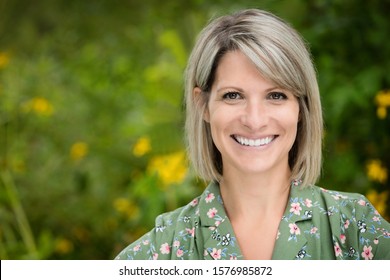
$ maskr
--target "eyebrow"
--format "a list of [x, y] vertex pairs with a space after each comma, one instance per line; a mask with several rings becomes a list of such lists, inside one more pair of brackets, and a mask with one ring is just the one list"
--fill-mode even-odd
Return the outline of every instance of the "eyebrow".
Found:
[[242, 92], [245, 91], [241, 88], [233, 86], [223, 86], [225, 87], [218, 88], [217, 91], [218, 92], [229, 90], [233, 90], [231, 89], [238, 91], [238, 92]]
[[[219, 92], [227, 90], [235, 90], [239, 92], [244, 92], [244, 90], [242, 88], [234, 86], [224, 86], [222, 87], [217, 89], [216, 91]], [[264, 92], [268, 92], [278, 89], [282, 90], [283, 89], [277, 86], [269, 88], [268, 88], [264, 90]]]

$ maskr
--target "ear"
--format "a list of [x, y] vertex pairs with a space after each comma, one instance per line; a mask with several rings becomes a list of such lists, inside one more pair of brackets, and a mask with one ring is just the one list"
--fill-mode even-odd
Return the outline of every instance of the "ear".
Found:
[[207, 104], [202, 104], [207, 101], [206, 100], [204, 96], [202, 96], [202, 91], [199, 87], [195, 87], [193, 90], [193, 94], [194, 100], [196, 100], [202, 105], [201, 107], [205, 106], [205, 110], [203, 116], [202, 116], [204, 121], [209, 122], [209, 113]]

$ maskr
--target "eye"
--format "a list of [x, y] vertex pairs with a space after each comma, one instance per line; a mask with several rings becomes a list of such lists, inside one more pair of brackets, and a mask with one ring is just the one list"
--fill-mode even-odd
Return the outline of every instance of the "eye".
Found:
[[283, 100], [287, 99], [287, 95], [281, 92], [271, 92], [270, 94], [269, 92], [268, 98], [272, 100]]
[[234, 100], [241, 99], [241, 97], [240, 93], [236, 92], [228, 92], [223, 95], [223, 99], [228, 100]]

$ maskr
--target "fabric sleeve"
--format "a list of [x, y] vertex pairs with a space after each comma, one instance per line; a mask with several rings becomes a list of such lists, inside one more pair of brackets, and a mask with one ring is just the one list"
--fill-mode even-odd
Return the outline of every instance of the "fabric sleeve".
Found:
[[154, 229], [149, 232], [136, 241], [129, 245], [118, 254], [115, 259], [118, 260], [144, 260], [153, 259], [154, 254], [156, 253], [155, 236], [155, 229]]
[[171, 254], [172, 240], [174, 235], [176, 223], [177, 215], [178, 210], [175, 212], [167, 213], [160, 215], [156, 218], [155, 227], [150, 231], [139, 239], [131, 244], [121, 251], [115, 259], [120, 260], [166, 260], [171, 258]]
[[390, 260], [390, 223], [383, 218], [368, 200], [365, 196], [360, 196], [356, 203], [356, 220], [358, 232], [359, 243], [359, 247], [358, 251], [360, 259], [373, 260]]

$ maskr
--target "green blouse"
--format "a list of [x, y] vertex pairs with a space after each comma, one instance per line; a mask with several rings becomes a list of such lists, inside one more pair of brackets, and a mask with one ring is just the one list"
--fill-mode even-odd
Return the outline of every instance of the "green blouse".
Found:
[[[325, 190], [316, 186], [301, 188], [297, 182], [293, 182], [290, 193], [289, 201], [279, 226], [274, 249], [272, 259], [294, 260], [345, 259], [350, 260], [369, 259], [390, 259], [390, 224], [380, 216], [376, 210], [363, 195], [350, 193]], [[171, 212], [157, 216], [155, 228], [124, 249], [116, 258], [135, 260], [156, 259], [160, 260], [175, 259], [197, 260], [202, 259], [208, 260], [215, 259], [244, 259], [239, 247], [231, 224], [224, 208], [218, 183], [211, 183], [200, 197], [196, 198], [187, 205]]]

